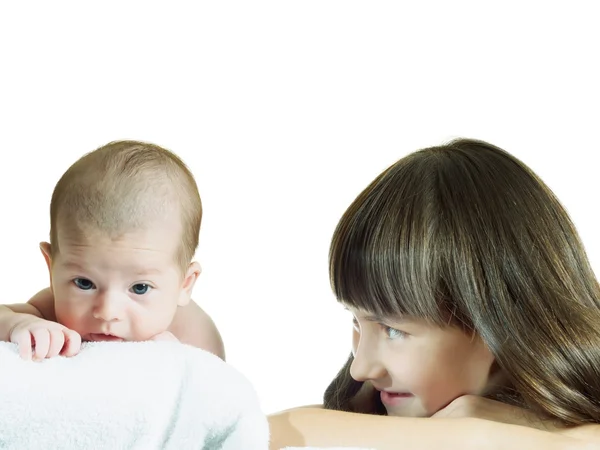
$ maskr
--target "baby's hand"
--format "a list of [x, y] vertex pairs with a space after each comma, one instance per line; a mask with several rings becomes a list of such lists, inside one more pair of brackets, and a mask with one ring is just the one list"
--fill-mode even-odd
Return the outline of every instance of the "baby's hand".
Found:
[[179, 341], [172, 333], [168, 331], [164, 331], [150, 338], [151, 341]]
[[78, 353], [81, 347], [81, 336], [76, 332], [58, 323], [50, 321], [28, 314], [18, 314], [9, 334], [10, 342], [18, 344], [20, 356], [24, 359], [42, 360], [46, 358], [51, 358], [59, 355], [68, 356], [72, 356]]

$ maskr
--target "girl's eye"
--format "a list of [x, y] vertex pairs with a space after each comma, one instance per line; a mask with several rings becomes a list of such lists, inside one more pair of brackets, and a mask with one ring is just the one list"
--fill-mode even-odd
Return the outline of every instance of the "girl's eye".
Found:
[[353, 328], [358, 332], [360, 332], [360, 329], [358, 321], [356, 318], [356, 317], [353, 316], [352, 319]]
[[131, 290], [134, 294], [139, 295], [143, 295], [147, 293], [151, 288], [148, 284], [139, 283], [132, 286]]
[[72, 281], [74, 282], [75, 286], [82, 290], [89, 290], [95, 288], [94, 284], [90, 280], [83, 278], [77, 278]]
[[396, 339], [405, 338], [408, 334], [402, 331], [388, 326], [383, 324], [381, 324], [382, 327], [386, 335], [389, 339]]

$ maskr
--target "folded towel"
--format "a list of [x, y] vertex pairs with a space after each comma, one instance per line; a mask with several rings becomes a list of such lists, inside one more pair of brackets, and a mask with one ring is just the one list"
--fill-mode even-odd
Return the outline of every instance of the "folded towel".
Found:
[[8, 450], [75, 449], [79, 450], [122, 449], [149, 450], [156, 449], [267, 450], [269, 437], [268, 422], [260, 407], [255, 391], [247, 379], [231, 366], [208, 352], [179, 343], [178, 342], [117, 342], [85, 343], [77, 357], [58, 357], [39, 362], [25, 361], [18, 356], [16, 345], [0, 341], [0, 448]]

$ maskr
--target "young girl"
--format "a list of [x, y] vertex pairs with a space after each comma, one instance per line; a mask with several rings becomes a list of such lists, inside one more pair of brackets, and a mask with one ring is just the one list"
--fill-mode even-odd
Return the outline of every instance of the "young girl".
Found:
[[330, 251], [330, 279], [335, 296], [354, 316], [353, 354], [325, 392], [324, 409], [307, 408], [288, 411], [270, 417], [274, 447], [289, 445], [358, 445], [380, 449], [479, 448], [566, 448], [593, 443], [598, 426], [579, 426], [600, 423], [600, 289], [577, 233], [565, 210], [547, 186], [524, 164], [501, 149], [481, 141], [461, 139], [445, 145], [421, 150], [401, 159], [376, 178], [350, 205], [335, 230]]

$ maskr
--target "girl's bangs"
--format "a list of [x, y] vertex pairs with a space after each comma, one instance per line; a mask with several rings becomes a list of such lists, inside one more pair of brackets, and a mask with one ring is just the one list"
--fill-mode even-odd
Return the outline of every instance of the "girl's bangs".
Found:
[[415, 170], [405, 170], [400, 166], [390, 173], [391, 168], [382, 174], [356, 199], [343, 216], [335, 232], [330, 249], [330, 279], [333, 290], [338, 300], [348, 306], [381, 316], [418, 318], [440, 324], [447, 322], [448, 312], [444, 304], [447, 300], [445, 285], [442, 279], [441, 265], [446, 258], [441, 253], [439, 230], [440, 215], [434, 213], [436, 198], [435, 183], [432, 178], [415, 180]]

